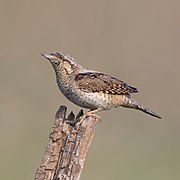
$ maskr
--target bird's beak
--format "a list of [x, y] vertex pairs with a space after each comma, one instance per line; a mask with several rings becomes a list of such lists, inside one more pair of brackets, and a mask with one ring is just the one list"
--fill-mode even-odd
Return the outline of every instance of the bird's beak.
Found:
[[53, 55], [47, 54], [40, 54], [49, 60], [53, 59]]

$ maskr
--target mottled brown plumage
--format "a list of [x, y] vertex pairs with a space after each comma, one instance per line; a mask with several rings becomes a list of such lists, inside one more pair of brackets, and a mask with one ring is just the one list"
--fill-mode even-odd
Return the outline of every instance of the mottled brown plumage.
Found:
[[137, 89], [118, 79], [104, 73], [95, 71], [85, 68], [76, 62], [73, 58], [66, 54], [61, 52], [57, 52], [50, 54], [41, 54], [49, 60], [53, 67], [55, 71], [56, 75], [56, 80], [59, 88], [66, 98], [77, 105], [81, 107], [90, 109], [90, 113], [89, 111], [88, 114], [92, 114], [102, 110], [106, 110], [117, 107], [122, 106], [122, 107], [131, 108], [142, 111], [155, 117], [160, 118], [160, 116], [147, 108], [145, 108], [136, 101], [131, 98], [131, 93], [137, 93], [138, 91]]
[[75, 82], [79, 88], [80, 89], [85, 92], [101, 92], [109, 94], [117, 95], [121, 95], [133, 93], [137, 93], [139, 91], [134, 87], [130, 86], [124, 82], [113, 77], [112, 76], [101, 73], [95, 72], [88, 72], [86, 73], [80, 73], [75, 76]]

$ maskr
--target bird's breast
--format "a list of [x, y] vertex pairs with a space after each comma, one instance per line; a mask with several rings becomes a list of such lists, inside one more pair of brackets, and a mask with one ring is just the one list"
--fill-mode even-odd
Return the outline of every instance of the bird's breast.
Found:
[[90, 109], [94, 109], [101, 108], [105, 110], [108, 109], [119, 106], [122, 104], [122, 97], [121, 95], [117, 95], [109, 94], [101, 92], [89, 92], [83, 91], [76, 86], [71, 79], [59, 79], [61, 78], [57, 79], [57, 83], [59, 87], [60, 90], [66, 98], [75, 104], [81, 107]]
[[[61, 84], [59, 87], [61, 91], [67, 99], [74, 103], [75, 104], [81, 107], [90, 109], [94, 109], [101, 108], [105, 110], [110, 108], [119, 106], [121, 102], [114, 96], [116, 95], [110, 95], [102, 93], [96, 92], [85, 92], [73, 86], [66, 84]], [[119, 99], [121, 99], [120, 97]]]

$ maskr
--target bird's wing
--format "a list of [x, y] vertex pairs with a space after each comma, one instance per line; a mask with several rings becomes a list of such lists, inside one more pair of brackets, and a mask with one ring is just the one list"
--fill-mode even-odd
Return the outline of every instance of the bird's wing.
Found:
[[97, 72], [86, 72], [84, 73], [80, 73], [75, 76], [75, 82], [78, 88], [85, 92], [103, 92], [109, 94], [118, 94], [120, 95], [133, 93], [137, 93], [139, 91], [134, 87], [130, 86], [124, 82], [113, 77], [112, 76]]

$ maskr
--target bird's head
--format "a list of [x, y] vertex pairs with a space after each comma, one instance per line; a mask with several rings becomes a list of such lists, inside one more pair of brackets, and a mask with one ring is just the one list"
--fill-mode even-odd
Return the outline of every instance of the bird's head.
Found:
[[53, 52], [55, 53], [47, 54], [40, 54], [49, 60], [53, 67], [55, 71], [61, 70], [65, 70], [67, 74], [70, 74], [75, 70], [79, 69], [79, 65], [77, 64], [73, 58], [66, 54], [62, 52]]

